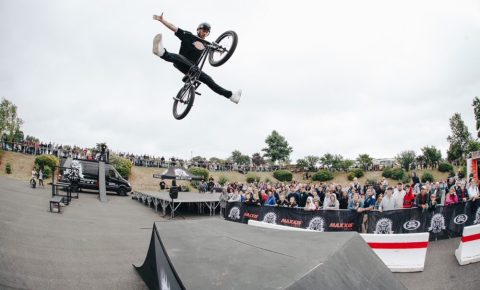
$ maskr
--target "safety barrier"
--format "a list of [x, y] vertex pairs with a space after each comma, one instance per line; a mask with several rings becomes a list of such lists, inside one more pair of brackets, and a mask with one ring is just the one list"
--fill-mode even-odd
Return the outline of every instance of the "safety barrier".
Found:
[[480, 262], [480, 224], [477, 225], [464, 227], [462, 237], [458, 248], [455, 252], [455, 255], [460, 265], [466, 265], [471, 263]]
[[387, 266], [392, 272], [414, 272], [423, 271], [424, 267], [429, 240], [429, 233], [415, 233], [411, 234], [361, 234], [362, 238], [367, 242], [372, 249]]

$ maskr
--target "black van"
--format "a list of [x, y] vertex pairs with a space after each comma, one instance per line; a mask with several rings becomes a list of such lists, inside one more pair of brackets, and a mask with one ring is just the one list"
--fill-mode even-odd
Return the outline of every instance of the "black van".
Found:
[[[73, 159], [70, 166], [78, 170], [79, 179], [78, 186], [80, 188], [98, 190], [99, 188], [98, 171], [99, 173], [99, 163], [95, 160]], [[106, 163], [105, 166], [105, 175], [106, 191], [119, 193], [117, 194], [121, 195], [125, 195], [132, 190], [131, 184], [120, 175], [114, 167], [110, 164]], [[64, 167], [67, 158], [61, 158], [61, 166]], [[69, 173], [67, 169], [63, 174], [62, 178], [66, 178]]]

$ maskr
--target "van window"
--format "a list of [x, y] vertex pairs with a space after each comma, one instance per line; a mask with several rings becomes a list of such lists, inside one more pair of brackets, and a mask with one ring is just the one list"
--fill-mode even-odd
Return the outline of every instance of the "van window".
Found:
[[114, 170], [110, 169], [108, 172], [109, 177], [112, 178], [116, 178], [117, 176]]

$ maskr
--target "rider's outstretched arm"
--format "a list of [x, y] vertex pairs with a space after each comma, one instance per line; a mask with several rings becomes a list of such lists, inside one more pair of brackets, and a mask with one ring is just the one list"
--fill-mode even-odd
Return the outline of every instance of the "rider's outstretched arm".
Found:
[[165, 26], [171, 30], [176, 33], [178, 29], [176, 26], [170, 23], [163, 18], [163, 11], [160, 16], [155, 15], [154, 14], [153, 19], [158, 21], [165, 25]]

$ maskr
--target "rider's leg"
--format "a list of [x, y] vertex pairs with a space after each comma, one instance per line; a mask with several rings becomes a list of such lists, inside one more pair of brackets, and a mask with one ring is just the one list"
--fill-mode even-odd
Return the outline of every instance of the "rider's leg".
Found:
[[211, 89], [218, 94], [219, 94], [227, 98], [229, 98], [232, 96], [232, 92], [227, 90], [223, 88], [217, 84], [215, 82], [211, 77], [203, 72], [200, 75], [199, 80], [203, 83], [204, 83]]

